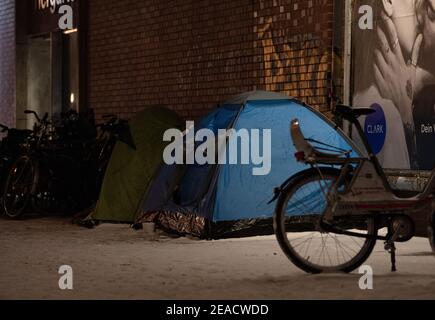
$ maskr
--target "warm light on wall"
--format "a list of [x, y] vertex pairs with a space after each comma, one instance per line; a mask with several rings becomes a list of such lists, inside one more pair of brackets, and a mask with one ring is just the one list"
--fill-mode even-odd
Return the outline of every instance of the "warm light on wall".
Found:
[[72, 94], [71, 92], [70, 99], [71, 104], [74, 104], [75, 100], [75, 96], [73, 92]]
[[75, 33], [79, 30], [77, 28], [73, 29], [66, 30], [62, 33], [67, 34]]

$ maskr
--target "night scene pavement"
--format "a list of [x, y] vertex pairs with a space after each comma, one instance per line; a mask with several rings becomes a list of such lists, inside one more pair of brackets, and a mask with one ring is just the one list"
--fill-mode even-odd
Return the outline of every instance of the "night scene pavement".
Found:
[[[126, 225], [101, 225], [94, 229], [87, 229], [71, 224], [70, 219], [62, 218], [38, 218], [14, 222], [0, 217], [0, 299], [435, 299], [435, 261], [427, 239], [416, 238], [410, 242], [398, 245], [398, 273], [390, 273], [389, 257], [380, 242], [367, 262], [374, 270], [374, 289], [364, 291], [359, 288], [359, 280], [361, 276], [358, 272], [348, 275], [340, 274], [308, 275], [293, 266], [283, 254], [273, 236], [214, 241], [200, 241], [188, 238], [173, 238], [159, 232], [155, 233], [146, 230], [134, 231]], [[64, 264], [73, 268], [73, 290], [63, 291], [59, 289], [59, 268]]]

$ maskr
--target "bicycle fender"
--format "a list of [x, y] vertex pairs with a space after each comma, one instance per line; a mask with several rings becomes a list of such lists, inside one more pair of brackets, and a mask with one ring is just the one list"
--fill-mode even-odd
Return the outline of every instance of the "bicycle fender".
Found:
[[289, 185], [296, 179], [297, 179], [304, 174], [307, 170], [303, 170], [299, 172], [290, 177], [281, 184], [281, 186], [274, 188], [274, 194], [273, 198], [266, 204], [270, 204], [276, 201], [279, 197], [284, 189]]

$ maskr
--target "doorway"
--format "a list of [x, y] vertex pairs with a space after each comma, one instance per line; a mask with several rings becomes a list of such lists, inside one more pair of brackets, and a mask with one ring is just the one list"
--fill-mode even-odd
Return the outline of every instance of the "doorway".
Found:
[[42, 35], [28, 37], [25, 53], [24, 63], [25, 67], [21, 69], [23, 72], [25, 83], [21, 90], [23, 97], [17, 105], [17, 127], [24, 129], [32, 129], [36, 119], [34, 117], [23, 114], [25, 110], [29, 109], [37, 112], [40, 117], [47, 113], [50, 118], [58, 119], [61, 113], [72, 109], [79, 112], [79, 101], [80, 97], [79, 90], [79, 55], [77, 30], [72, 32], [64, 33], [60, 31]]
[[27, 51], [27, 82], [26, 80], [27, 88], [26, 97], [27, 103], [23, 108], [17, 109], [17, 121], [20, 128], [32, 129], [35, 119], [24, 114], [24, 110], [28, 109], [36, 111], [41, 116], [46, 113], [52, 114], [51, 105], [51, 41], [50, 36], [44, 35], [46, 36], [33, 37], [29, 39]]

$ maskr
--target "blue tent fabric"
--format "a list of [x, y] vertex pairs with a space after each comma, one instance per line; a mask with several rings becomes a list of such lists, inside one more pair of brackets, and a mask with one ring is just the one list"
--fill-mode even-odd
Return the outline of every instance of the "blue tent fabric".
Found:
[[[202, 194], [203, 195], [208, 189], [208, 187], [211, 182], [215, 168], [214, 164], [201, 165], [197, 164], [188, 165], [185, 173], [182, 179], [181, 179], [177, 194], [178, 205], [188, 206], [196, 202]], [[229, 128], [234, 121], [240, 109], [240, 105], [225, 105], [212, 113], [200, 122], [199, 126], [195, 128], [196, 132], [202, 129], [210, 129], [216, 136], [219, 129], [224, 129]]]
[[344, 140], [342, 135], [309, 108], [303, 107], [296, 101], [256, 101], [248, 102], [241, 114], [234, 129], [270, 129], [272, 136], [272, 161], [270, 174], [263, 176], [252, 176], [253, 165], [226, 165], [222, 166], [217, 185], [217, 193], [214, 214], [215, 221], [230, 221], [236, 219], [270, 218], [273, 214], [275, 203], [267, 204], [273, 195], [273, 186], [279, 186], [287, 178], [307, 168], [302, 164], [297, 162], [294, 156], [295, 150], [293, 146], [289, 132], [289, 124], [291, 120], [296, 118], [300, 120], [301, 128], [307, 137], [320, 141], [348, 150], [352, 150], [351, 146]]
[[[218, 129], [260, 129], [270, 129], [272, 141], [271, 150], [271, 172], [266, 175], [253, 175], [254, 164], [235, 164], [207, 165], [163, 166], [156, 176], [142, 207], [142, 216], [139, 222], [156, 222], [166, 229], [183, 234], [189, 233], [203, 238], [221, 238], [233, 235], [237, 236], [268, 233], [272, 232], [271, 221], [276, 203], [267, 204], [273, 196], [274, 188], [279, 186], [289, 177], [305, 169], [306, 165], [296, 162], [294, 156], [295, 150], [291, 140], [289, 128], [291, 120], [297, 118], [306, 137], [346, 150], [352, 150], [358, 155], [357, 148], [332, 122], [312, 108], [288, 96], [264, 91], [255, 91], [234, 97], [203, 119], [195, 130], [207, 128], [216, 133]], [[231, 136], [227, 143], [227, 150], [229, 145], [236, 136]], [[240, 144], [238, 144], [238, 156], [242, 152]], [[267, 229], [257, 228], [259, 225]]]

